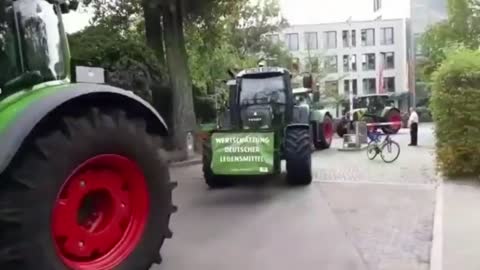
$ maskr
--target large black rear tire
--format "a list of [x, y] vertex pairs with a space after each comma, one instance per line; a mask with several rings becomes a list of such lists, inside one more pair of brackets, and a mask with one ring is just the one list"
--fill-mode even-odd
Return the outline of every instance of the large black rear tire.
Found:
[[207, 185], [211, 188], [224, 188], [232, 186], [232, 181], [230, 177], [225, 176], [217, 175], [213, 172], [211, 168], [212, 156], [211, 138], [210, 137], [203, 141], [202, 159], [203, 167], [203, 172], [205, 181]]
[[292, 185], [309, 185], [312, 181], [312, 175], [311, 156], [312, 152], [310, 134], [309, 129], [305, 128], [291, 128], [287, 130], [285, 137], [284, 149], [286, 162], [287, 176], [287, 182]]
[[325, 115], [323, 122], [319, 125], [318, 136], [319, 141], [314, 141], [316, 142], [315, 146], [317, 150], [322, 150], [330, 148], [333, 139], [334, 131], [334, 124], [332, 119], [329, 115]]
[[336, 130], [337, 135], [341, 138], [348, 133], [348, 121], [346, 119], [342, 119], [337, 123]]
[[392, 109], [388, 111], [384, 118], [385, 118], [384, 121], [391, 122], [400, 122], [400, 124], [387, 126], [386, 127], [382, 127], [382, 131], [386, 134], [397, 134], [400, 130], [402, 126], [401, 121], [402, 123], [402, 117], [400, 111], [397, 109]]
[[[165, 158], [159, 154], [159, 140], [147, 131], [144, 119], [130, 117], [122, 110], [104, 111], [84, 108], [75, 114], [56, 116], [40, 126], [26, 141], [0, 181], [0, 270], [41, 270], [92, 269], [101, 270], [114, 269], [129, 270], [133, 269], [148, 270], [152, 264], [161, 262], [159, 251], [165, 239], [172, 236], [168, 227], [171, 213], [175, 211], [172, 201], [172, 190], [175, 185], [170, 182], [168, 165]], [[110, 239], [97, 237], [94, 245], [94, 233], [74, 235], [73, 229], [88, 226], [93, 230], [90, 217], [107, 226], [119, 226], [124, 234], [117, 234], [115, 227], [104, 227], [104, 232], [111, 229]], [[125, 238], [137, 226], [132, 223], [138, 221], [144, 223], [135, 238]], [[111, 159], [133, 166], [127, 171], [135, 174], [124, 174], [121, 164], [109, 163]], [[106, 252], [104, 244], [110, 240], [114, 250], [124, 248], [124, 252]], [[106, 215], [100, 218], [103, 211], [119, 215], [116, 223]], [[99, 186], [108, 186], [111, 198]], [[128, 176], [136, 176], [139, 182], [132, 181]], [[68, 207], [77, 211], [71, 212], [61, 207]], [[64, 224], [71, 224], [72, 231], [68, 232], [69, 227]], [[75, 254], [68, 253], [77, 247]], [[136, 195], [146, 195], [144, 200]], [[103, 246], [97, 250], [95, 245]], [[139, 200], [146, 204], [137, 204]], [[75, 243], [73, 247], [66, 243]], [[72, 192], [63, 193], [64, 189]], [[89, 167], [85, 164], [96, 164]]]

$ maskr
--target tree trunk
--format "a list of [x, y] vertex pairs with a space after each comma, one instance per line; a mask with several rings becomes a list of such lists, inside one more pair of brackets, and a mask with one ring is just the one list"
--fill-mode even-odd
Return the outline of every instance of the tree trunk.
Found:
[[150, 5], [148, 2], [143, 4], [144, 15], [145, 23], [145, 28], [147, 45], [154, 50], [157, 57], [162, 65], [164, 65], [165, 61], [164, 40], [162, 28], [163, 28], [161, 21], [161, 8], [157, 5]]
[[170, 5], [170, 8], [163, 8], [163, 21], [166, 57], [173, 94], [173, 108], [172, 112], [173, 116], [173, 142], [177, 148], [186, 154], [186, 135], [188, 131], [194, 131], [196, 128], [196, 119], [194, 110], [192, 85], [191, 76], [189, 70], [183, 30], [183, 17], [181, 4], [181, 0], [176, 0], [174, 5]]

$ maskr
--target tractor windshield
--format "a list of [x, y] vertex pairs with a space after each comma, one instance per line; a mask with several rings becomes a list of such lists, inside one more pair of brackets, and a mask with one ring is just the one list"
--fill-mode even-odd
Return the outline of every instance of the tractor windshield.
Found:
[[286, 97], [285, 92], [286, 86], [284, 80], [282, 76], [276, 76], [274, 77], [245, 78], [244, 77], [241, 81], [240, 104], [243, 105], [268, 104], [274, 103], [281, 104], [286, 104]]
[[0, 64], [2, 72], [0, 74], [0, 88], [4, 88], [10, 81], [19, 80], [20, 75], [30, 72], [38, 72], [41, 76], [41, 81], [48, 81], [62, 79], [66, 78], [68, 74], [68, 49], [59, 12], [54, 9], [58, 8], [44, 0], [2, 0], [0, 4]]

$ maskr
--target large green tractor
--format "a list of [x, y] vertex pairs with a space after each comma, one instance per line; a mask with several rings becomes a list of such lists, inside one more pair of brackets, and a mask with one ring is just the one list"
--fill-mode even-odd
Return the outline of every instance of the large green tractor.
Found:
[[[354, 97], [353, 111], [347, 113], [347, 115], [342, 119], [340, 121], [336, 128], [337, 134], [341, 137], [350, 132], [353, 132], [355, 121], [362, 121], [370, 124], [369, 129], [381, 129], [386, 134], [394, 134], [398, 133], [402, 126], [402, 118], [400, 110], [394, 106], [391, 94], [372, 94]], [[349, 121], [350, 118], [353, 121]]]
[[293, 185], [309, 185], [312, 180], [311, 155], [313, 151], [310, 111], [309, 106], [304, 104], [296, 104], [291, 83], [291, 75], [287, 69], [272, 67], [260, 67], [245, 70], [237, 74], [230, 86], [228, 109], [221, 127], [212, 131], [205, 141], [203, 151], [203, 171], [206, 182], [211, 188], [225, 187], [251, 176], [275, 175], [281, 173], [281, 161], [286, 160], [287, 182]]
[[167, 161], [159, 152], [161, 141], [168, 131], [163, 119], [150, 105], [131, 92], [102, 84], [103, 73], [97, 69], [71, 68], [68, 44], [61, 15], [79, 6], [77, 1], [55, 0], [1, 0], [0, 5], [0, 174], [0, 270], [109, 270], [113, 269], [146, 270], [154, 263], [160, 263], [159, 251], [165, 239], [171, 236], [169, 225], [170, 215], [176, 209], [172, 204], [172, 190], [174, 186], [170, 181]]

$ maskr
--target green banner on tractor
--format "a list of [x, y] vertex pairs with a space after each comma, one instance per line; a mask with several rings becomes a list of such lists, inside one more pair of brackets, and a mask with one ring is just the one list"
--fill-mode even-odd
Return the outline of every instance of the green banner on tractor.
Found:
[[273, 173], [274, 167], [274, 133], [262, 133], [212, 133], [211, 141], [213, 154], [211, 167], [214, 173], [220, 175], [263, 175]]

